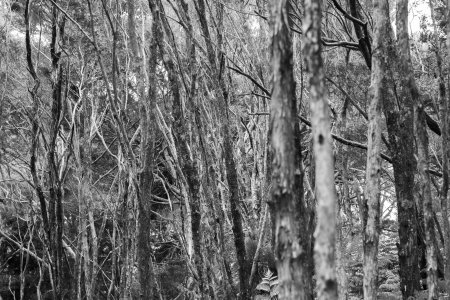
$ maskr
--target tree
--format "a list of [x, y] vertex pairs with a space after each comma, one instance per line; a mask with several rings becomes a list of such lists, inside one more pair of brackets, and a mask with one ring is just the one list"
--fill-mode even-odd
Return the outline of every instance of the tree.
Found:
[[315, 167], [315, 181], [317, 204], [317, 221], [316, 230], [314, 234], [315, 240], [314, 253], [318, 293], [318, 299], [337, 299], [337, 282], [335, 272], [335, 262], [336, 212], [337, 198], [334, 183], [334, 160], [331, 140], [329, 115], [321, 49], [321, 24], [322, 18], [321, 1], [311, 0], [305, 3], [305, 13], [306, 19], [303, 26], [304, 36], [303, 53], [305, 58], [307, 71], [311, 72], [309, 82], [311, 97], [310, 107], [312, 115], [312, 132]]
[[272, 55], [273, 89], [271, 100], [271, 140], [273, 153], [271, 205], [272, 215], [275, 220], [273, 227], [275, 238], [275, 248], [278, 276], [280, 283], [279, 299], [313, 299], [310, 268], [311, 263], [309, 233], [306, 228], [308, 216], [303, 197], [303, 188], [302, 183], [303, 177], [301, 165], [300, 135], [297, 118], [296, 86], [293, 75], [293, 64], [292, 41], [288, 19], [289, 1], [271, 1]]
[[389, 42], [389, 5], [388, 1], [381, 0], [373, 2], [374, 33], [371, 76], [370, 99], [370, 104], [368, 116], [369, 121], [368, 128], [368, 144], [366, 174], [366, 191], [363, 205], [367, 219], [363, 220], [364, 248], [364, 282], [363, 286], [365, 299], [377, 299], [378, 281], [378, 249], [380, 229], [380, 201], [381, 145], [381, 138], [382, 128], [381, 124], [382, 104], [385, 99], [391, 96], [387, 91], [387, 63], [386, 59], [388, 56], [387, 46]]

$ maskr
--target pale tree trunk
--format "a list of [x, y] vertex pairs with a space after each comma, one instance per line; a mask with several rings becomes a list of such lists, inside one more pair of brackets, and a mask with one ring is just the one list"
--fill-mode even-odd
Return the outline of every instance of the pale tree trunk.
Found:
[[302, 177], [300, 145], [300, 136], [297, 119], [297, 108], [293, 64], [292, 39], [289, 28], [288, 19], [288, 7], [290, 3], [286, 0], [281, 1], [271, 1], [272, 54], [273, 89], [271, 101], [271, 140], [273, 153], [272, 190], [271, 200], [272, 216], [274, 220], [275, 250], [279, 283], [279, 299], [313, 299], [309, 263], [309, 250], [308, 233], [305, 226], [300, 226], [300, 223], [306, 224], [307, 217], [306, 206], [303, 200]]
[[381, 162], [380, 151], [381, 153], [381, 119], [383, 99], [387, 97], [386, 92], [386, 69], [387, 45], [389, 36], [387, 30], [389, 23], [387, 17], [389, 13], [389, 4], [387, 0], [373, 0], [374, 8], [373, 12], [374, 26], [374, 32], [371, 79], [368, 134], [367, 164], [366, 171], [366, 194], [363, 203], [367, 216], [363, 230], [364, 246], [364, 260], [363, 269], [364, 273], [363, 286], [364, 299], [372, 300], [377, 299], [378, 281], [378, 249], [380, 229], [380, 184]]
[[315, 184], [317, 204], [317, 221], [316, 230], [314, 235], [315, 239], [314, 253], [317, 284], [317, 295], [319, 300], [337, 299], [337, 281], [335, 271], [335, 248], [336, 226], [336, 209], [337, 199], [334, 180], [334, 161], [330, 129], [329, 111], [324, 76], [323, 64], [321, 52], [321, 23], [322, 17], [321, 0], [307, 0], [305, 4], [305, 19], [303, 27], [304, 38], [303, 49], [307, 70], [311, 73], [309, 81], [310, 91], [310, 100], [313, 146], [315, 165]]
[[423, 205], [425, 224], [426, 259], [427, 261], [427, 276], [428, 298], [429, 300], [438, 299], [437, 282], [437, 262], [435, 244], [435, 230], [434, 226], [432, 197], [430, 183], [430, 176], [428, 172], [429, 166], [428, 136], [426, 129], [426, 122], [422, 104], [420, 103], [415, 106], [415, 129], [418, 158], [418, 167], [421, 198]]

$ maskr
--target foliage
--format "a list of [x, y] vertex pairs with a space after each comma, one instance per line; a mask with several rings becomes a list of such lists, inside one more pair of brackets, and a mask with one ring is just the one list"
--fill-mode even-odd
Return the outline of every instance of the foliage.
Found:
[[256, 294], [255, 299], [262, 300], [277, 300], [278, 298], [278, 284], [279, 284], [277, 276], [269, 270], [268, 269], [262, 278], [261, 281], [257, 286], [256, 289]]

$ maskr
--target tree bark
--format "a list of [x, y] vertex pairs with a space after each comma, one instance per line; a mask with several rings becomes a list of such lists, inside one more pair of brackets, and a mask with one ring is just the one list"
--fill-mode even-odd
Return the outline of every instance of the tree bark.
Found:
[[[443, 180], [441, 190], [441, 207], [443, 222], [443, 227], [445, 235], [444, 243], [445, 263], [445, 278], [447, 291], [450, 291], [450, 225], [448, 213], [448, 196], [449, 182], [450, 160], [450, 119], [449, 115], [450, 105], [450, 95], [446, 96], [445, 93], [445, 84], [441, 79], [440, 86], [441, 93], [440, 102], [441, 125], [442, 131], [442, 156]], [[447, 24], [447, 48], [450, 55], [450, 26]], [[447, 22], [450, 20], [450, 0], [448, 0], [446, 13], [447, 15]]]
[[271, 2], [272, 54], [273, 89], [271, 101], [271, 137], [273, 160], [271, 206], [274, 223], [276, 260], [279, 282], [279, 299], [313, 299], [310, 267], [310, 252], [309, 233], [307, 229], [307, 212], [303, 197], [303, 193], [300, 143], [301, 139], [297, 117], [297, 109], [295, 85], [293, 70], [292, 38], [290, 33], [288, 21], [289, 0]]
[[382, 129], [381, 125], [382, 103], [387, 98], [386, 89], [386, 64], [388, 35], [387, 29], [390, 25], [387, 17], [389, 13], [389, 4], [387, 0], [375, 0], [373, 13], [374, 25], [374, 42], [373, 40], [374, 51], [372, 57], [372, 65], [369, 114], [367, 163], [366, 172], [366, 193], [363, 205], [366, 207], [367, 218], [363, 229], [364, 239], [364, 263], [363, 268], [364, 272], [363, 287], [364, 299], [372, 300], [377, 299], [378, 281], [378, 249], [380, 229], [380, 201], [381, 145], [381, 135]]
[[414, 81], [410, 56], [408, 25], [408, 0], [398, 0], [397, 4], [396, 17], [397, 39], [396, 51], [392, 53], [391, 59], [392, 73], [398, 76], [396, 83], [398, 109], [391, 99], [386, 99], [383, 104], [391, 147], [397, 203], [399, 229], [399, 241], [398, 248], [401, 288], [403, 299], [413, 296], [419, 287], [418, 251], [417, 242], [417, 221], [415, 204], [413, 192], [415, 168], [414, 151], [413, 105], [418, 96], [418, 91]]
[[335, 248], [336, 226], [336, 209], [337, 199], [334, 180], [334, 163], [326, 89], [324, 81], [324, 73], [321, 52], [321, 23], [322, 17], [321, 0], [307, 0], [305, 7], [305, 19], [303, 29], [304, 34], [303, 53], [305, 58], [307, 71], [311, 73], [309, 81], [310, 89], [310, 105], [312, 117], [312, 132], [314, 147], [315, 174], [317, 207], [317, 224], [315, 234], [314, 254], [317, 283], [317, 299], [337, 299], [337, 283], [335, 271]]
[[418, 166], [421, 198], [424, 212], [425, 230], [426, 253], [427, 267], [427, 278], [428, 298], [429, 300], [438, 299], [437, 282], [437, 262], [435, 244], [435, 232], [433, 214], [433, 208], [429, 174], [427, 171], [429, 167], [428, 135], [426, 129], [426, 119], [424, 115], [423, 107], [420, 102], [415, 108], [415, 128], [418, 157]]
[[140, 154], [140, 170], [138, 170], [137, 208], [138, 212], [137, 229], [137, 252], [136, 250], [139, 283], [140, 287], [140, 294], [142, 299], [150, 299], [154, 296], [155, 284], [155, 278], [151, 256], [152, 251], [150, 239], [151, 223], [151, 213], [152, 207], [151, 203], [152, 189], [154, 180], [155, 158], [156, 104], [157, 100], [156, 85], [157, 46], [160, 37], [157, 32], [157, 22], [153, 22], [151, 30], [152, 34], [152, 39], [150, 43], [150, 49], [148, 65], [148, 93], [146, 98], [145, 92], [144, 79], [146, 74], [145, 69], [145, 52], [138, 48], [136, 39], [134, 15], [135, 9], [133, 0], [128, 1], [129, 18], [130, 44], [134, 57], [133, 64], [138, 78], [138, 90], [140, 98], [140, 123], [141, 129]]

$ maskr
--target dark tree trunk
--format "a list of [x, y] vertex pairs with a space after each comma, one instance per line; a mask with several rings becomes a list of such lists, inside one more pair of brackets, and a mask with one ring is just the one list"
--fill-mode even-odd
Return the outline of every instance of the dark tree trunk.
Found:
[[429, 164], [428, 137], [426, 129], [426, 119], [424, 113], [422, 104], [420, 102], [415, 109], [415, 128], [418, 157], [418, 166], [420, 190], [420, 194], [422, 202], [424, 215], [425, 227], [426, 258], [427, 260], [427, 277], [428, 299], [438, 299], [437, 282], [437, 262], [435, 244], [435, 228], [434, 223], [432, 198], [429, 173], [428, 174]]
[[414, 81], [410, 57], [408, 26], [408, 0], [399, 0], [397, 4], [397, 15], [396, 19], [397, 35], [397, 50], [392, 52], [391, 58], [397, 74], [397, 98], [398, 108], [393, 99], [387, 99], [383, 103], [391, 148], [397, 203], [399, 230], [398, 254], [399, 258], [401, 289], [404, 299], [414, 295], [419, 286], [418, 252], [417, 241], [417, 226], [415, 202], [413, 193], [415, 168], [414, 149], [413, 106], [415, 101], [418, 97], [418, 91]]
[[[141, 299], [152, 299], [155, 287], [155, 278], [151, 253], [152, 252], [150, 239], [151, 223], [151, 209], [152, 211], [151, 199], [153, 183], [154, 179], [153, 174], [155, 166], [155, 135], [156, 127], [155, 123], [157, 94], [156, 93], [156, 83], [157, 47], [160, 37], [157, 31], [157, 22], [153, 22], [151, 30], [152, 34], [152, 39], [150, 43], [150, 49], [148, 67], [148, 93], [146, 98], [144, 83], [141, 78], [138, 83], [139, 87], [140, 99], [141, 146], [140, 150], [141, 154], [137, 199], [138, 218], [137, 231], [137, 261], [140, 290]], [[133, 50], [135, 70], [139, 77], [143, 78], [146, 73], [142, 65], [144, 65], [144, 54], [138, 49], [134, 25], [134, 0], [129, 0], [129, 25], [131, 48]]]
[[47, 151], [47, 157], [48, 178], [47, 182], [49, 193], [48, 197], [45, 196], [42, 186], [37, 174], [37, 168], [39, 136], [39, 125], [38, 121], [39, 109], [39, 100], [37, 94], [40, 82], [35, 70], [32, 59], [30, 31], [30, 1], [26, 1], [25, 11], [27, 62], [30, 75], [34, 78], [34, 86], [30, 93], [32, 97], [34, 114], [32, 121], [32, 138], [30, 168], [32, 175], [35, 189], [38, 196], [41, 208], [41, 215], [43, 220], [46, 236], [45, 241], [49, 256], [50, 273], [50, 277], [53, 290], [52, 292], [55, 299], [62, 299], [64, 281], [63, 262], [63, 248], [62, 244], [63, 230], [62, 186], [63, 182], [60, 176], [60, 167], [57, 148], [57, 139], [61, 123], [62, 105], [63, 98], [62, 91], [63, 76], [60, 59], [61, 55], [60, 45], [64, 43], [64, 33], [65, 17], [60, 17], [55, 5], [52, 6], [51, 21], [52, 26], [50, 48], [52, 69], [51, 74], [52, 102], [50, 118], [50, 133]]
[[[448, 213], [448, 198], [449, 182], [450, 160], [450, 116], [449, 118], [450, 102], [449, 95], [446, 95], [445, 90], [445, 82], [441, 72], [439, 86], [440, 94], [440, 110], [442, 134], [442, 161], [443, 177], [441, 191], [441, 208], [443, 221], [444, 241], [445, 267], [445, 277], [447, 292], [450, 291], [450, 225]], [[447, 51], [450, 53], [450, 27], [447, 23]], [[447, 3], [446, 17], [447, 22], [450, 20], [450, 0], [448, 0]], [[437, 61], [440, 65], [441, 61], [438, 56]], [[436, 30], [436, 36], [439, 34]]]
[[312, 274], [310, 273], [311, 257], [309, 235], [307, 228], [308, 216], [303, 197], [303, 177], [301, 165], [301, 155], [300, 146], [301, 138], [297, 116], [297, 107], [293, 65], [292, 38], [287, 21], [288, 17], [288, 0], [282, 1], [272, 1], [271, 14], [272, 40], [272, 57], [273, 89], [271, 101], [271, 138], [273, 153], [272, 190], [271, 203], [272, 215], [274, 219], [273, 229], [275, 234], [275, 250], [278, 275], [280, 284], [279, 299], [313, 299], [312, 290]]

